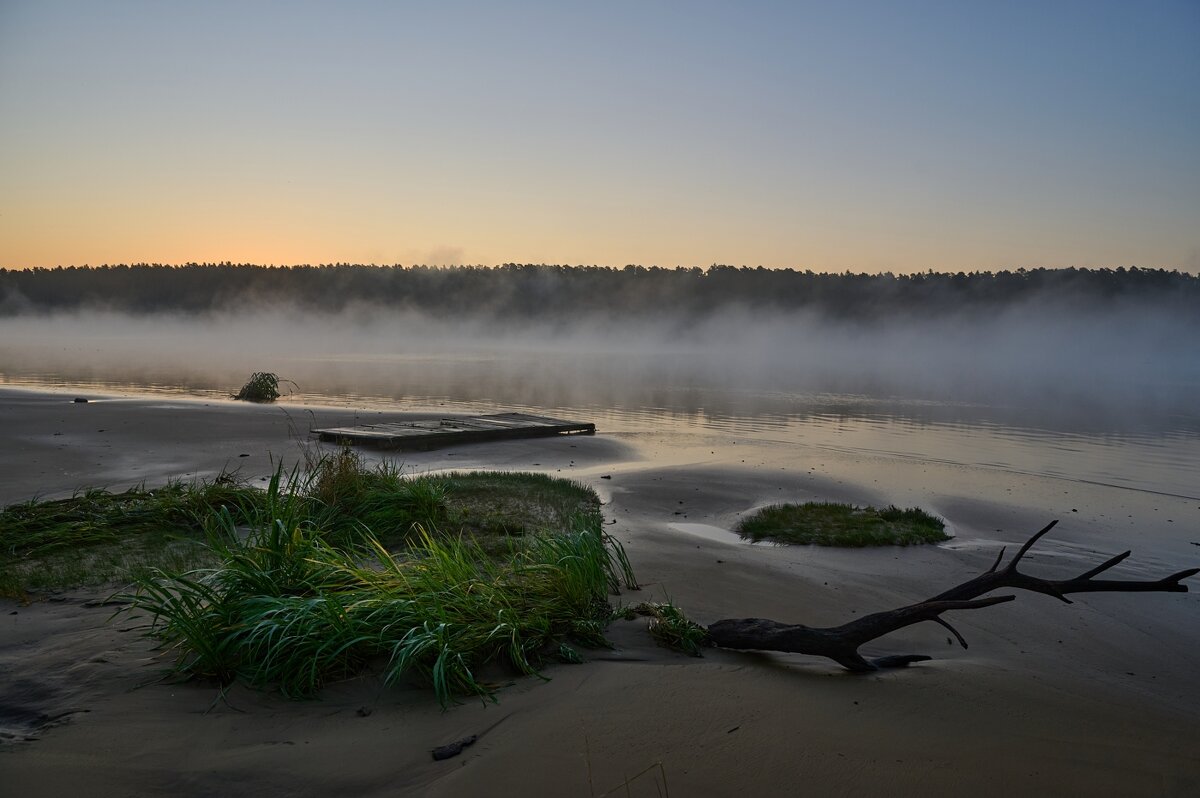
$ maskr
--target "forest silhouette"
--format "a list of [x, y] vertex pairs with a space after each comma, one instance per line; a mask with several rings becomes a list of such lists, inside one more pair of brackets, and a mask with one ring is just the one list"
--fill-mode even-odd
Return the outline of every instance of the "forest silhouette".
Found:
[[612, 267], [516, 264], [497, 266], [381, 266], [343, 263], [276, 267], [228, 263], [178, 265], [147, 264], [38, 268], [23, 270], [0, 269], [0, 316], [93, 310], [141, 314], [197, 314], [254, 307], [290, 307], [303, 311], [338, 312], [363, 305], [447, 316], [490, 317], [511, 320], [608, 319], [639, 318], [669, 310], [674, 318], [703, 317], [725, 310], [778, 313], [801, 312], [848, 320], [987, 313], [1032, 303], [1054, 310], [1102, 311], [1131, 301], [1149, 301], [1159, 312], [1194, 311], [1200, 299], [1200, 276], [1160, 269], [1044, 269], [968, 273], [840, 274], [717, 265], [708, 268]]

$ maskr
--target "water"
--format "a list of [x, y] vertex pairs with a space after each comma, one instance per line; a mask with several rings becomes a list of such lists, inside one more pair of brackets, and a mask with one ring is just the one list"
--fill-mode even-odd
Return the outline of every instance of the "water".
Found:
[[[798, 461], [819, 458], [822, 452], [896, 464], [957, 466], [1000, 474], [1032, 476], [1200, 500], [1200, 411], [1185, 401], [1103, 403], [1080, 394], [1065, 398], [1046, 391], [1038, 401], [951, 400], [880, 393], [819, 391], [790, 375], [760, 375], [729, 380], [710, 361], [677, 355], [630, 355], [622, 353], [501, 352], [481, 350], [414, 354], [290, 354], [273, 358], [273, 368], [293, 378], [301, 389], [283, 403], [468, 413], [525, 410], [593, 421], [601, 433], [623, 436], [663, 461], [700, 462], [735, 443], [795, 451]], [[32, 366], [12, 357], [0, 358], [0, 384], [67, 391], [225, 399], [249, 373], [233, 355], [227, 367], [181, 358], [118, 363], [97, 358], [50, 360]]]

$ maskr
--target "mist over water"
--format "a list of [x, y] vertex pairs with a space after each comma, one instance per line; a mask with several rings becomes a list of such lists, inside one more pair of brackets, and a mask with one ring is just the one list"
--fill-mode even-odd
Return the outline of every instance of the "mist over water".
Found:
[[435, 407], [473, 412], [522, 408], [589, 417], [604, 430], [641, 430], [673, 426], [819, 445], [896, 457], [912, 457], [1047, 473], [1190, 495], [1200, 492], [1200, 415], [1194, 399], [1200, 386], [1200, 321], [1132, 305], [1100, 313], [1046, 313], [1033, 303], [984, 318], [950, 315], [927, 319], [832, 320], [809, 313], [754, 314], [733, 309], [702, 319], [674, 317], [668, 307], [656, 318], [608, 324], [593, 318], [579, 323], [505, 322], [494, 317], [442, 318], [363, 305], [333, 315], [276, 308], [185, 316], [94, 311], [0, 317], [0, 384], [227, 397], [255, 370], [273, 371], [299, 385], [293, 402], [409, 410]]
[[1189, 413], [1200, 381], [1200, 321], [1133, 307], [1098, 314], [1042, 315], [1037, 307], [1012, 308], [991, 318], [881, 319], [866, 322], [834, 321], [806, 313], [761, 315], [733, 310], [701, 319], [675, 318], [667, 307], [657, 318], [634, 321], [539, 324], [536, 320], [510, 324], [494, 318], [440, 318], [363, 306], [336, 315], [275, 309], [193, 316], [88, 312], [0, 317], [0, 371], [7, 380], [43, 378], [112, 384], [177, 386], [185, 390], [233, 391], [251, 370], [269, 370], [293, 380], [313, 399], [358, 395], [383, 398], [428, 397], [521, 404], [631, 408], [664, 406], [687, 412], [713, 402], [735, 414], [745, 403], [772, 405], [776, 393], [837, 393], [906, 400], [980, 404], [1077, 421], [1096, 415], [1104, 426], [1121, 419], [1131, 423]]

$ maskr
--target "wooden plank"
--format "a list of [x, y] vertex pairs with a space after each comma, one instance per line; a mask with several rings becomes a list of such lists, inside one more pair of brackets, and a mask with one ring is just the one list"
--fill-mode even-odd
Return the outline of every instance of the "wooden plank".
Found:
[[444, 429], [465, 429], [488, 430], [506, 430], [518, 428], [520, 425], [499, 423], [482, 418], [471, 418], [468, 419], [443, 420], [441, 423]]
[[416, 435], [425, 435], [439, 432], [438, 428], [428, 429], [404, 427], [389, 428], [383, 425], [370, 425], [372, 426], [328, 428], [314, 431], [324, 433], [352, 436], [397, 437]]
[[527, 426], [551, 426], [560, 428], [571, 427], [589, 427], [594, 429], [594, 424], [583, 422], [576, 422], [538, 415], [518, 413], [509, 413], [483, 417], [489, 419]]
[[521, 425], [520, 421], [497, 415], [490, 415], [461, 419], [446, 419], [446, 423], [457, 423], [468, 422], [474, 424], [483, 424], [495, 426], [506, 427]]
[[521, 413], [506, 413], [485, 416], [433, 419], [427, 421], [382, 423], [344, 427], [325, 428], [312, 430], [321, 440], [343, 443], [358, 443], [397, 449], [428, 449], [457, 444], [576, 433], [591, 434], [595, 432], [595, 424]]
[[491, 419], [509, 419], [517, 423], [555, 425], [553, 426], [569, 425], [577, 423], [540, 415], [521, 413], [507, 413], [484, 417]]

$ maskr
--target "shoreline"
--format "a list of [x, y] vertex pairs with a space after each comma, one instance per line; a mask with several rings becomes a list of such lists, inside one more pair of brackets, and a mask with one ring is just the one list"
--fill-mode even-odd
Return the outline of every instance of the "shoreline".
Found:
[[[497, 705], [469, 702], [443, 713], [424, 690], [382, 687], [370, 673], [331, 686], [318, 701], [296, 702], [235, 686], [222, 705], [212, 686], [149, 683], [159, 667], [148, 643], [121, 625], [105, 623], [113, 608], [93, 605], [104, 590], [77, 593], [23, 607], [0, 601], [0, 724], [67, 713], [30, 743], [0, 743], [0, 778], [22, 794], [296, 794], [599, 795], [631, 778], [631, 795], [654, 795], [664, 782], [678, 795], [791, 795], [803, 787], [816, 793], [1188, 795], [1200, 792], [1199, 687], [1200, 602], [1196, 594], [1088, 595], [1070, 605], [1024, 593], [1010, 604], [952, 617], [972, 648], [950, 648], [945, 631], [931, 623], [909, 628], [870, 646], [879, 653], [930, 653], [937, 659], [898, 671], [856, 677], [814, 657], [714, 650], [695, 660], [656, 647], [638, 622], [616, 622], [610, 630], [614, 651], [586, 651], [586, 665], [547, 667], [548, 682], [502, 674]], [[1119, 496], [1099, 485], [1069, 488], [1032, 477], [937, 468], [918, 478], [901, 464], [823, 452], [819, 474], [793, 467], [796, 451], [753, 441], [731, 455], [708, 455], [708, 441], [670, 441], [602, 432], [596, 436], [514, 441], [403, 455], [414, 471], [481, 468], [539, 470], [592, 484], [605, 500], [606, 530], [622, 541], [644, 589], [613, 598], [624, 603], [670, 598], [699, 622], [754, 615], [821, 625], [927, 597], [987, 568], [1000, 546], [1021, 541], [1054, 514], [1066, 514], [1061, 530], [1030, 553], [1029, 571], [1069, 570], [1128, 547], [1134, 550], [1127, 566], [1139, 576], [1183, 568], [1195, 561], [1196, 507], [1178, 499]], [[277, 459], [301, 457], [280, 406], [138, 398], [74, 405], [56, 393], [0, 390], [0, 504], [107, 483], [110, 487], [209, 475], [239, 460], [254, 478]], [[724, 543], [671, 529], [673, 522], [723, 527], [762, 502], [809, 498], [917, 504], [946, 517], [960, 534], [947, 544], [906, 549], [822, 550]], [[480, 741], [452, 761], [431, 762], [429, 749], [483, 731]], [[353, 409], [319, 408], [323, 423], [355, 417]]]

